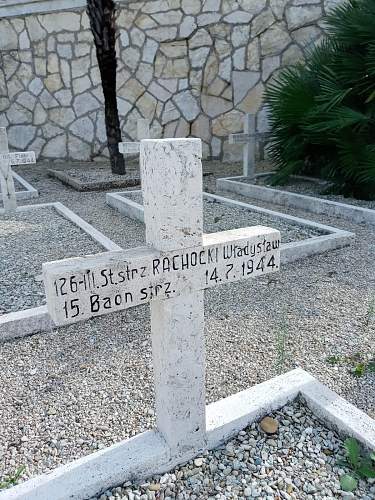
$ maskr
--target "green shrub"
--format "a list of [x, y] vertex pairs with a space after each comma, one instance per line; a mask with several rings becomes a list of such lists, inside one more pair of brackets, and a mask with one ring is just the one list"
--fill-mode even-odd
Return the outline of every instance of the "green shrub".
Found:
[[273, 177], [273, 184], [284, 183], [291, 174], [305, 174], [332, 179], [336, 192], [368, 199], [375, 199], [375, 0], [351, 0], [332, 10], [325, 20], [327, 25], [327, 36], [322, 43], [307, 54], [306, 62], [284, 69], [267, 88], [266, 98], [270, 111], [271, 137], [270, 155], [278, 170]]

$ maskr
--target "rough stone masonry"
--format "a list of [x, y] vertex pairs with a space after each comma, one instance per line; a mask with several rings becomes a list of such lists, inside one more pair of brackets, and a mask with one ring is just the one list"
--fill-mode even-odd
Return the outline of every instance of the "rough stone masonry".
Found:
[[[141, 117], [151, 120], [151, 137], [197, 137], [202, 139], [204, 156], [241, 160], [242, 146], [228, 144], [227, 135], [242, 131], [244, 113], [256, 113], [258, 154], [262, 155], [267, 129], [267, 112], [261, 100], [265, 86], [280, 68], [304, 58], [305, 49], [323, 37], [322, 15], [340, 0], [151, 0], [139, 2], [119, 1], [118, 26], [118, 102], [124, 141], [136, 140], [136, 123]], [[10, 146], [17, 149], [33, 149], [40, 158], [86, 160], [107, 155], [103, 108], [103, 99], [95, 50], [83, 1], [62, 0], [41, 2], [0, 0], [0, 126], [8, 127]]]

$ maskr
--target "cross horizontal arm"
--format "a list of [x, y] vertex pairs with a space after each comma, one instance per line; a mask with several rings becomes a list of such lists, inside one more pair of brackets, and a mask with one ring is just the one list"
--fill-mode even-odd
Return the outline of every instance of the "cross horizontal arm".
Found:
[[86, 257], [48, 263], [43, 265], [43, 274], [49, 312], [57, 325], [67, 324], [125, 309], [155, 300], [164, 300], [229, 282], [234, 282], [277, 271], [280, 265], [280, 231], [260, 226], [256, 226], [212, 234], [204, 235], [202, 246], [175, 251], [161, 252], [147, 247]]
[[253, 134], [239, 133], [237, 134], [233, 134], [229, 135], [229, 143], [232, 144], [244, 144], [248, 143], [251, 138], [255, 136]]
[[31, 151], [27, 151], [29, 152], [16, 152], [4, 153], [0, 153], [0, 162], [3, 161], [10, 161], [11, 166], [15, 165], [34, 164], [36, 163], [36, 159], [35, 152]]
[[119, 144], [119, 152], [123, 154], [135, 154], [140, 153], [140, 142], [122, 142], [120, 143]]

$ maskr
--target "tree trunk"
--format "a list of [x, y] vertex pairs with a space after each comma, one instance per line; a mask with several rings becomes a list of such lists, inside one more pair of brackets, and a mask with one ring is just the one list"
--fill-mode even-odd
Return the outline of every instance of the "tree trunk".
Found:
[[105, 120], [108, 146], [110, 157], [112, 173], [122, 175], [126, 173], [125, 168], [125, 164], [123, 155], [119, 153], [118, 144], [121, 140], [121, 134], [116, 95], [116, 86], [117, 66], [116, 49], [115, 4], [113, 0], [87, 0], [87, 11], [95, 43], [98, 62], [102, 81], [102, 85], [105, 102]]

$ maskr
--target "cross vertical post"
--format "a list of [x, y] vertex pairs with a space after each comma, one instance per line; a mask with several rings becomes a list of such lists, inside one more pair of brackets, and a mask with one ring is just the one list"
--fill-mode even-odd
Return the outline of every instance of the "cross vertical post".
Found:
[[244, 145], [243, 172], [243, 176], [251, 178], [254, 178], [255, 174], [255, 115], [251, 114], [246, 114], [244, 120], [244, 134], [248, 136], [248, 140]]
[[11, 212], [17, 210], [17, 204], [14, 181], [13, 176], [11, 165], [11, 159], [7, 156], [9, 153], [8, 142], [6, 130], [4, 127], [0, 127], [0, 180], [3, 203], [5, 212]]
[[[203, 290], [194, 290], [167, 301], [158, 301], [151, 303], [151, 324], [154, 368], [157, 427], [176, 456], [186, 456], [193, 450], [197, 453], [206, 447], [205, 392], [205, 362]], [[147, 244], [162, 252], [181, 250], [202, 245], [203, 235], [202, 164], [201, 166], [202, 148], [200, 139], [169, 139], [167, 140], [145, 140], [141, 142], [141, 171]]]
[[243, 177], [255, 178], [255, 115], [251, 114], [246, 114], [244, 118], [244, 132], [242, 133], [231, 134], [229, 137], [229, 144], [243, 144]]

